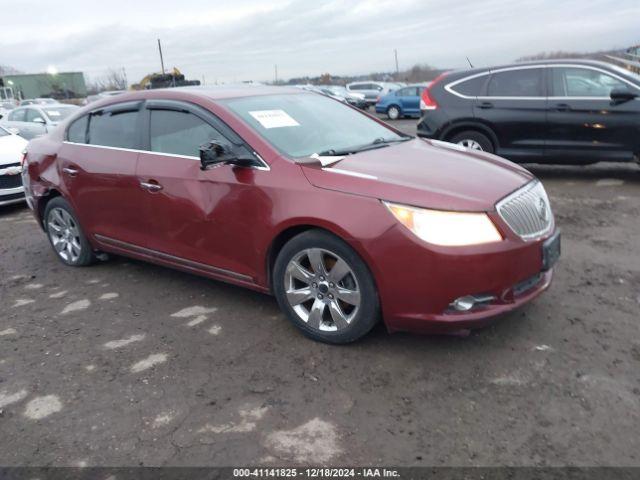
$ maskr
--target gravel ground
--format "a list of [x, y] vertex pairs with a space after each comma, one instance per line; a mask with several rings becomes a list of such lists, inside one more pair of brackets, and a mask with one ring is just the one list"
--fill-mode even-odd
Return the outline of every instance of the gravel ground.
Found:
[[[484, 465], [640, 465], [640, 334], [638, 312], [640, 305], [640, 168], [608, 164], [587, 167], [531, 167], [548, 189], [563, 235], [563, 253], [551, 290], [534, 302], [467, 338], [387, 334], [382, 326], [354, 346], [334, 347], [308, 341], [285, 320], [272, 297], [144, 263], [117, 257], [89, 268], [68, 268], [59, 263], [25, 206], [0, 208], [0, 292], [3, 308], [0, 317], [0, 465], [285, 465], [289, 464]], [[415, 121], [395, 122], [406, 131], [415, 132]]]

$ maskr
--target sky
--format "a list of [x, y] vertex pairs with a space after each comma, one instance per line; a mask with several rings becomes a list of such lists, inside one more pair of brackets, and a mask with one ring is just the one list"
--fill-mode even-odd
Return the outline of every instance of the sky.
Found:
[[134, 83], [150, 72], [161, 71], [156, 39], [161, 37], [166, 68], [177, 67], [189, 78], [203, 80], [207, 84], [250, 80], [273, 81], [277, 63], [279, 79], [326, 73], [348, 75], [395, 69], [394, 52], [397, 48], [400, 70], [422, 62], [441, 68], [465, 67], [467, 55], [476, 67], [511, 62], [519, 57], [546, 51], [589, 51], [624, 47], [640, 43], [640, 0], [345, 0], [341, 1], [303, 0], [114, 0], [97, 2], [86, 0], [0, 0], [2, 15], [0, 33], [0, 63], [28, 73], [42, 72], [53, 66], [59, 71], [84, 71], [90, 78], [102, 75], [109, 69], [125, 69], [129, 82]]

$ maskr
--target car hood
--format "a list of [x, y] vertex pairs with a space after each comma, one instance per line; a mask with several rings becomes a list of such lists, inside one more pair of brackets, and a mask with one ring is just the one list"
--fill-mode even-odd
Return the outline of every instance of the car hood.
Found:
[[415, 139], [386, 147], [349, 156], [338, 162], [323, 168], [318, 164], [303, 164], [302, 169], [309, 182], [316, 187], [432, 209], [467, 211], [492, 211], [497, 201], [535, 178], [527, 170], [497, 156], [481, 152], [470, 151], [462, 147], [444, 142]]
[[0, 137], [0, 168], [5, 165], [21, 162], [22, 156], [22, 152], [29, 142], [18, 135], [8, 135]]

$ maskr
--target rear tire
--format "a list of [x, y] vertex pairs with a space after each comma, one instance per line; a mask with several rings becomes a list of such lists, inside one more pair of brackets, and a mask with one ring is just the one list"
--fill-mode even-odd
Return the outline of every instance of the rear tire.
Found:
[[387, 115], [390, 120], [396, 120], [400, 118], [401, 117], [401, 113], [400, 108], [394, 105], [391, 105], [387, 110]]
[[96, 259], [94, 252], [78, 221], [75, 213], [70, 204], [63, 197], [56, 197], [47, 203], [44, 214], [44, 225], [50, 242], [57, 257], [65, 264], [71, 266], [86, 266], [92, 264]]
[[377, 291], [372, 275], [364, 262], [352, 248], [340, 239], [324, 231], [318, 230], [309, 230], [291, 239], [278, 254], [273, 271], [272, 285], [278, 304], [289, 320], [307, 336], [317, 341], [334, 344], [343, 344], [355, 341], [368, 333], [380, 319], [380, 309]]
[[469, 130], [456, 134], [450, 138], [449, 142], [463, 146], [471, 150], [484, 151], [488, 153], [494, 153], [494, 147], [490, 139], [485, 135], [477, 131]]

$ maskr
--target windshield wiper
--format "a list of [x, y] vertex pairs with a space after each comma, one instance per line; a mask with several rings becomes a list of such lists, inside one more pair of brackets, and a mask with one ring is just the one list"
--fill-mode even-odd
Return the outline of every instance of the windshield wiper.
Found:
[[370, 143], [364, 145], [339, 149], [329, 149], [318, 153], [319, 156], [337, 156], [348, 155], [370, 150], [372, 150], [386, 147], [393, 143], [395, 143], [407, 141], [414, 137], [408, 136], [397, 139], [385, 139], [381, 137], [375, 139]]

